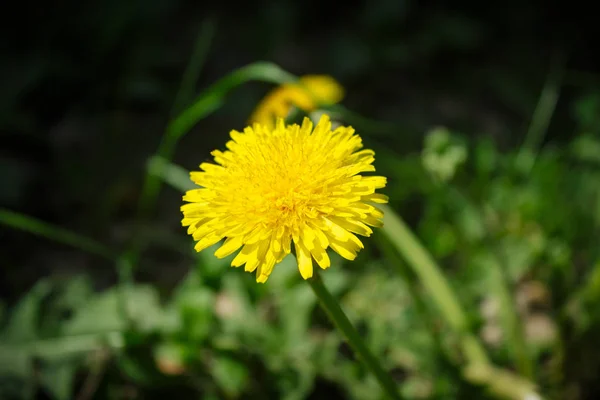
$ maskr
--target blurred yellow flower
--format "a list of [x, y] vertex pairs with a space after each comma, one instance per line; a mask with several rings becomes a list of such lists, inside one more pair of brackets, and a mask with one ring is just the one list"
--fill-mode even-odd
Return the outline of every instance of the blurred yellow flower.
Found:
[[329, 117], [324, 115], [314, 129], [311, 121], [306, 117], [301, 125], [285, 125], [283, 119], [278, 119], [274, 129], [256, 123], [242, 132], [232, 131], [227, 151], [212, 151], [215, 163], [202, 163], [198, 172], [191, 172], [191, 179], [202, 188], [189, 190], [182, 199], [188, 203], [181, 207], [184, 216], [182, 223], [197, 242], [195, 249], [201, 251], [225, 238], [224, 244], [214, 253], [220, 259], [242, 248], [230, 265], [237, 267], [245, 264], [245, 271], [256, 272], [257, 282], [265, 282], [276, 264], [291, 252], [291, 242], [293, 241], [299, 269], [304, 280], [313, 275], [313, 258], [322, 269], [330, 267], [330, 260], [326, 251], [329, 247], [348, 260], [353, 260], [363, 245], [355, 235], [370, 236], [372, 232], [370, 226], [381, 227], [383, 214], [373, 203], [387, 203], [387, 197], [374, 191], [386, 186], [386, 178], [381, 176], [364, 176], [359, 174], [374, 171], [374, 151], [362, 149], [362, 140], [351, 127], [340, 127], [332, 131]]
[[249, 119], [249, 123], [259, 123], [273, 129], [277, 118], [286, 118], [292, 109], [292, 107], [296, 107], [306, 112], [314, 111], [319, 105], [329, 105], [337, 103], [343, 98], [344, 92], [343, 88], [336, 80], [329, 76], [325, 75], [307, 75], [300, 78], [298, 83], [286, 84], [279, 87], [270, 92], [258, 105]]

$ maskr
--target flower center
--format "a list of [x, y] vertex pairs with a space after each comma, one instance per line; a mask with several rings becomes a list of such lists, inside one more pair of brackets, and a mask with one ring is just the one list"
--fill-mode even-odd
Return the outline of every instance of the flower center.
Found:
[[280, 218], [287, 218], [293, 215], [297, 215], [298, 213], [302, 212], [303, 207], [306, 203], [306, 196], [304, 196], [293, 189], [279, 193], [275, 194], [274, 201], [271, 202], [273, 211], [278, 214]]

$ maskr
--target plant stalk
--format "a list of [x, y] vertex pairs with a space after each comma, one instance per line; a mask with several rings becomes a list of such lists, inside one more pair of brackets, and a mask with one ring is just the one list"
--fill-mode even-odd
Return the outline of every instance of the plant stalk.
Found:
[[397, 385], [388, 373], [386, 373], [382, 366], [368, 348], [359, 334], [349, 320], [337, 301], [325, 286], [316, 269], [313, 277], [307, 280], [318, 299], [320, 304], [336, 327], [345, 337], [347, 341], [358, 357], [373, 374], [387, 395], [392, 399], [400, 400], [401, 397], [397, 389]]

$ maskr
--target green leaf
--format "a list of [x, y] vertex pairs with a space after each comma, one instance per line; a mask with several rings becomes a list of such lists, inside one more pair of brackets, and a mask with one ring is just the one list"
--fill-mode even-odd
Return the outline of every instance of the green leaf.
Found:
[[278, 373], [277, 379], [277, 383], [280, 388], [282, 400], [302, 400], [309, 397], [310, 392], [314, 385], [315, 377], [314, 368], [306, 364], [301, 367], [295, 365], [293, 369], [290, 369], [289, 364], [285, 370]]
[[78, 308], [94, 295], [91, 279], [87, 276], [81, 275], [69, 279], [60, 294], [60, 296], [57, 300], [58, 305], [68, 308]]
[[51, 300], [44, 308], [44, 314], [41, 319], [40, 330], [40, 337], [48, 337], [55, 336], [62, 330], [62, 325], [68, 318], [74, 312], [83, 304], [87, 302], [89, 298], [93, 296], [93, 291], [92, 284], [89, 278], [85, 276], [76, 276], [63, 283], [57, 283], [55, 289], [52, 294]]
[[247, 367], [242, 362], [230, 357], [222, 355], [218, 355], [211, 361], [211, 372], [215, 380], [222, 390], [230, 397], [239, 397], [247, 385], [249, 380], [249, 375]]
[[498, 157], [494, 143], [490, 138], [485, 138], [477, 142], [474, 152], [474, 161], [477, 174], [483, 179], [490, 177], [495, 169], [498, 162]]
[[99, 295], [88, 302], [76, 311], [72, 319], [66, 322], [63, 329], [63, 333], [74, 335], [94, 332], [123, 331], [128, 327], [128, 322], [121, 310], [122, 304], [121, 296], [125, 296], [125, 304], [127, 308], [127, 314], [137, 328], [143, 331], [148, 331], [158, 328], [161, 324], [163, 316], [158, 294], [153, 286], [138, 285], [140, 286], [128, 287], [126, 293], [121, 293], [122, 288], [113, 288]]
[[16, 346], [8, 346], [0, 345], [0, 376], [13, 376], [22, 379], [30, 379], [33, 375], [33, 367], [31, 354]]
[[570, 151], [574, 156], [580, 160], [600, 165], [600, 141], [591, 134], [584, 134], [575, 139], [570, 145]]
[[422, 152], [422, 162], [425, 169], [437, 182], [444, 183], [452, 179], [460, 165], [461, 165], [467, 160], [467, 152], [466, 145], [458, 138], [452, 135], [449, 130], [443, 127], [437, 127], [428, 132], [425, 138], [425, 146]]
[[51, 288], [49, 282], [41, 280], [22, 298], [12, 311], [10, 319], [6, 328], [2, 335], [3, 339], [9, 342], [22, 342], [35, 339], [38, 335], [38, 328], [40, 317], [40, 310], [45, 297], [50, 293]]
[[[79, 355], [102, 348], [107, 346], [113, 348], [122, 348], [124, 344], [122, 332], [118, 331], [111, 331], [109, 332], [96, 332], [87, 334], [69, 335], [59, 336], [50, 338], [40, 339], [14, 346], [10, 350], [22, 352], [28, 355], [32, 355], [47, 360], [58, 360], [71, 359]], [[0, 351], [4, 347], [0, 344]]]
[[514, 236], [508, 236], [499, 241], [499, 251], [505, 261], [507, 273], [511, 283], [516, 282], [528, 273], [534, 265], [535, 260], [540, 253], [540, 245], [525, 238]]
[[[262, 338], [266, 331], [274, 327], [268, 324], [264, 324], [260, 316], [256, 305], [252, 300], [250, 293], [247, 287], [245, 277], [238, 270], [234, 273], [224, 275], [222, 283], [222, 289], [217, 297], [215, 306], [223, 331], [232, 337], [243, 340], [246, 346], [249, 340], [248, 337], [255, 338]], [[255, 282], [250, 283], [256, 287]], [[263, 339], [256, 339], [260, 341]]]
[[180, 328], [185, 335], [192, 340], [201, 341], [207, 338], [213, 326], [215, 305], [215, 296], [212, 290], [203, 285], [200, 274], [196, 270], [192, 270], [188, 275], [183, 283], [179, 287], [173, 296], [172, 305], [177, 310]]
[[55, 400], [67, 400], [72, 398], [73, 385], [76, 371], [76, 367], [73, 363], [67, 362], [62, 362], [58, 363], [52, 363], [43, 366], [39, 375], [41, 383], [51, 394]]
[[480, 213], [470, 204], [466, 202], [462, 202], [455, 216], [456, 224], [458, 228], [468, 241], [472, 243], [483, 239], [486, 233], [486, 228]]
[[287, 290], [279, 295], [279, 306], [280, 310], [279, 314], [281, 319], [285, 340], [292, 344], [305, 340], [311, 320], [311, 313], [317, 303], [317, 299], [312, 292], [311, 288], [307, 285], [298, 285]]
[[207, 338], [213, 328], [215, 300], [214, 295], [208, 288], [199, 287], [194, 290], [183, 293], [176, 300], [179, 307], [183, 323], [184, 332], [186, 336], [195, 341], [201, 341]]

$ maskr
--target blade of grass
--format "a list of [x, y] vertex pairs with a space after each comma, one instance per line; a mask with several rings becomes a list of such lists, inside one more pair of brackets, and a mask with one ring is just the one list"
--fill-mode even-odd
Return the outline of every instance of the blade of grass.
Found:
[[474, 383], [485, 385], [495, 394], [501, 397], [518, 400], [526, 399], [542, 399], [535, 391], [535, 386], [527, 380], [508, 371], [496, 368], [490, 362], [483, 347], [475, 335], [469, 331], [466, 316], [457, 299], [449, 283], [436, 263], [402, 219], [389, 206], [379, 205], [384, 212], [384, 221], [383, 232], [412, 268], [422, 284], [428, 292], [442, 315], [455, 333], [460, 337], [462, 352], [467, 362], [465, 368], [465, 377]]
[[449, 325], [463, 337], [462, 344], [463, 352], [471, 364], [488, 364], [489, 362], [484, 350], [475, 337], [468, 330], [467, 319], [450, 286], [440, 269], [429, 254], [419, 242], [410, 229], [398, 215], [390, 207], [382, 206], [384, 213], [384, 221], [383, 232], [411, 266], [423, 285], [429, 293]]
[[565, 69], [565, 62], [563, 53], [559, 52], [555, 54], [552, 64], [536, 106], [523, 144], [516, 159], [517, 165], [522, 167], [524, 171], [528, 171], [532, 168], [540, 146], [546, 134], [559, 97], [561, 84]]
[[63, 228], [48, 223], [29, 216], [6, 209], [0, 208], [0, 223], [10, 227], [31, 233], [48, 239], [57, 242], [97, 255], [110, 260], [114, 260], [114, 255], [112, 251], [103, 245], [91, 239]]
[[485, 385], [489, 392], [493, 395], [498, 398], [517, 400], [543, 400], [542, 396], [536, 392], [536, 388], [534, 384], [514, 374], [510, 371], [503, 369], [497, 368], [491, 365], [476, 366], [467, 366], [464, 373], [465, 377], [473, 383]]
[[175, 98], [171, 112], [172, 117], [179, 114], [192, 100], [199, 76], [206, 59], [208, 52], [216, 31], [216, 21], [212, 18], [207, 18], [202, 25], [198, 36], [189, 62], [184, 72], [180, 86]]

